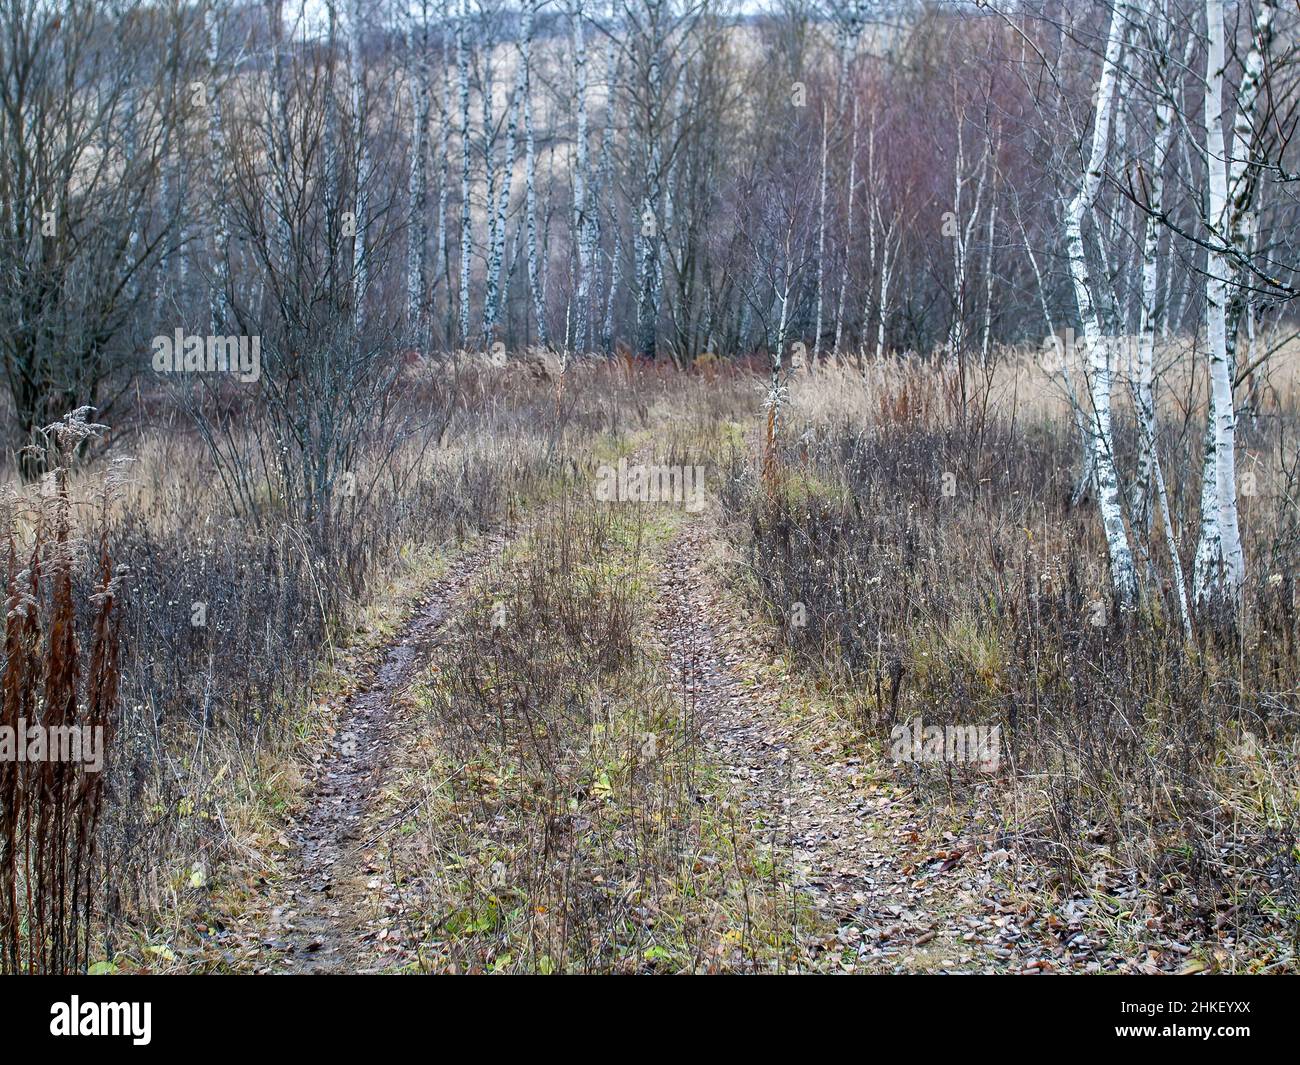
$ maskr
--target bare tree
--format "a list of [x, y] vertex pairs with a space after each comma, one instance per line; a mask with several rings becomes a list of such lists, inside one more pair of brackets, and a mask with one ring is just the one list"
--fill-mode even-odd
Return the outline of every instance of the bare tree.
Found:
[[[201, 100], [199, 94], [177, 95], [178, 72], [198, 58], [184, 49], [186, 9], [179, 5], [119, 4], [110, 12], [91, 0], [4, 0], [5, 39], [0, 47], [0, 220], [0, 353], [17, 423], [16, 447], [27, 444], [36, 430], [87, 404], [105, 414], [126, 384], [142, 350], [138, 313], [147, 308], [145, 280], [178, 232], [179, 199], [156, 200], [157, 186], [177, 147], [182, 124]], [[43, 471], [43, 459], [24, 451], [20, 466], [27, 477]]]

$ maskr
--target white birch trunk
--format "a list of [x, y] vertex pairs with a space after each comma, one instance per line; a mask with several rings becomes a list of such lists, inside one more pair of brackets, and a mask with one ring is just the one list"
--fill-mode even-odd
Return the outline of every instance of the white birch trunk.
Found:
[[[485, 10], [480, 6], [481, 18], [476, 36], [477, 54], [481, 57], [480, 84], [482, 151], [484, 161], [485, 205], [487, 236], [481, 342], [485, 348], [490, 346], [497, 313], [499, 271], [505, 237], [497, 209], [498, 189], [498, 175], [496, 155], [496, 127], [494, 107], [494, 77], [493, 58], [495, 42], [492, 24]], [[509, 187], [508, 173], [505, 179], [507, 191]]]
[[891, 276], [893, 261], [890, 248], [896, 256], [901, 240], [901, 228], [895, 220], [884, 234], [880, 272], [880, 280], [876, 348], [876, 360], [879, 365], [884, 359], [889, 305]]
[[[1221, 597], [1236, 605], [1245, 573], [1237, 511], [1235, 467], [1235, 408], [1228, 331], [1229, 286], [1235, 271], [1226, 244], [1233, 244], [1235, 235], [1229, 202], [1229, 161], [1225, 148], [1222, 111], [1225, 56], [1223, 0], [1206, 0], [1208, 45], [1205, 102], [1206, 146], [1208, 182], [1208, 212], [1214, 231], [1206, 272], [1206, 323], [1211, 395], [1204, 476], [1212, 473], [1213, 491], [1211, 495], [1203, 482], [1201, 536], [1196, 555], [1195, 598], [1200, 605]], [[1210, 467], [1210, 443], [1213, 450], [1213, 471]]]
[[824, 261], [828, 168], [828, 116], [826, 107], [823, 103], [819, 212], [816, 269], [816, 304], [814, 338], [811, 366], [815, 367], [820, 357], [823, 317], [824, 275]]
[[[1161, 224], [1158, 217], [1163, 209], [1164, 175], [1172, 137], [1173, 100], [1171, 94], [1160, 97], [1155, 112], [1154, 142], [1148, 199], [1149, 212], [1145, 223], [1141, 270], [1141, 299], [1134, 398], [1136, 418], [1140, 427], [1137, 471], [1130, 498], [1130, 513], [1135, 535], [1140, 536], [1149, 530], [1151, 516], [1150, 493], [1157, 435], [1154, 393], [1154, 349], [1157, 331], [1163, 323], [1165, 308], [1160, 299], [1159, 260]], [[1156, 84], [1164, 86], [1167, 57], [1162, 54], [1156, 57]]]
[[484, 314], [484, 345], [489, 347], [494, 338], [503, 300], [502, 272], [507, 232], [507, 219], [514, 167], [517, 138], [517, 125], [523, 98], [512, 95], [506, 106], [507, 122], [503, 167], [500, 173], [501, 186], [494, 202], [489, 196], [488, 211], [495, 212], [491, 230], [491, 243], [487, 271]]
[[366, 243], [366, 230], [368, 207], [369, 160], [366, 128], [362, 12], [364, 0], [351, 0], [347, 25], [354, 161], [353, 217], [355, 229], [352, 270], [354, 292], [353, 297], [354, 324], [358, 332], [364, 327], [364, 306], [368, 285], [368, 263]]
[[[991, 363], [992, 353], [993, 281], [994, 244], [997, 214], [997, 197], [991, 193], [986, 232], [986, 243], [984, 267], [985, 293], [985, 301], [982, 329], [981, 354], [983, 365], [987, 368]], [[996, 159], [997, 147], [995, 142], [994, 151]]]
[[[835, 315], [835, 331], [833, 349], [833, 355], [838, 359], [840, 355], [842, 337], [844, 304], [848, 281], [849, 267], [849, 250], [852, 245], [854, 222], [854, 208], [856, 185], [856, 161], [859, 125], [859, 114], [857, 97], [855, 95], [853, 111], [848, 182], [845, 248], [843, 260], [843, 265]], [[872, 133], [874, 137], [874, 123]]]
[[647, 123], [644, 133], [647, 142], [641, 146], [645, 167], [645, 187], [641, 201], [637, 246], [639, 255], [638, 352], [643, 359], [652, 360], [657, 357], [657, 330], [660, 307], [662, 271], [661, 260], [661, 201], [663, 170], [662, 163], [661, 132], [656, 118], [662, 114], [662, 68], [664, 47], [662, 21], [664, 14], [663, 0], [647, 0], [645, 5], [650, 34], [646, 91], [648, 98], [646, 102]]
[[469, 62], [466, 35], [466, 24], [469, 17], [468, 0], [462, 0], [456, 27], [457, 82], [460, 118], [459, 128], [462, 166], [461, 175], [459, 310], [460, 340], [462, 347], [468, 348], [470, 333], [470, 281], [472, 248], [471, 177]]
[[[1228, 191], [1226, 239], [1241, 259], [1249, 254], [1254, 234], [1256, 213], [1254, 209], [1259, 173], [1253, 159], [1256, 137], [1256, 107], [1264, 82], [1267, 61], [1272, 44], [1277, 0], [1258, 0], [1259, 5], [1253, 31], [1252, 44], [1244, 62], [1242, 76], [1238, 90], [1232, 140], [1232, 151], [1228, 161]], [[1235, 354], [1236, 329], [1245, 301], [1243, 297], [1244, 286], [1239, 284], [1234, 287], [1228, 318], [1230, 356]], [[1233, 266], [1238, 275], [1242, 270], [1239, 259]]]
[[585, 14], [583, 0], [573, 0], [569, 8], [573, 57], [573, 93], [576, 112], [576, 160], [572, 176], [574, 192], [572, 238], [577, 250], [577, 303], [572, 342], [578, 349], [585, 345], [588, 326], [592, 259], [592, 247], [589, 202], [590, 172], [587, 99], [587, 55], [584, 24]]
[[522, 103], [524, 119], [525, 149], [525, 210], [527, 271], [529, 288], [536, 322], [538, 343], [544, 347], [549, 346], [538, 246], [535, 137], [532, 108], [532, 47], [536, 12], [540, 0], [525, 0], [523, 11], [522, 40], [523, 98]]
[[963, 119], [959, 113], [956, 122], [956, 156], [954, 166], [954, 194], [952, 232], [953, 309], [949, 332], [949, 357], [954, 361], [959, 359], [964, 341], [963, 297], [965, 282], [965, 260], [964, 231], [961, 225], [964, 159]]
[[615, 300], [620, 279], [621, 260], [623, 248], [614, 187], [613, 154], [615, 134], [615, 99], [619, 67], [619, 45], [615, 30], [618, 0], [610, 0], [608, 16], [608, 40], [605, 60], [604, 79], [606, 93], [604, 127], [602, 134], [600, 169], [602, 188], [607, 191], [609, 200], [606, 210], [600, 217], [609, 219], [613, 240], [606, 283], [603, 319], [601, 329], [601, 350], [607, 356], [613, 354], [614, 338], [613, 317]]
[[1109, 138], [1112, 104], [1118, 87], [1121, 52], [1128, 22], [1129, 4], [1124, 0], [1116, 0], [1112, 12], [1105, 56], [1098, 88], [1098, 103], [1088, 158], [1078, 191], [1067, 207], [1064, 227], [1072, 282], [1089, 357], [1092, 408], [1091, 440], [1095, 487], [1109, 554], [1112, 582], [1121, 607], [1136, 607], [1137, 595], [1136, 574], [1122, 511], [1112, 443], [1111, 412], [1113, 358], [1111, 338], [1103, 334], [1094, 299], [1082, 231], [1083, 216], [1094, 206], [1100, 186]]
[[989, 157], [987, 145], [981, 158], [975, 182], [975, 190], [970, 211], [963, 225], [962, 218], [963, 193], [967, 183], [973, 179], [965, 174], [965, 157], [962, 130], [962, 117], [958, 116], [957, 137], [958, 151], [955, 169], [954, 229], [953, 247], [954, 303], [952, 323], [950, 331], [950, 357], [955, 361], [960, 361], [965, 351], [966, 339], [966, 290], [969, 272], [969, 252], [980, 215], [986, 186]]
[[431, 105], [428, 1], [423, 0], [419, 33], [412, 31], [410, 38], [411, 49], [415, 54], [415, 70], [412, 85], [412, 128], [410, 140], [411, 157], [408, 193], [407, 301], [408, 326], [417, 345], [422, 348], [427, 345], [428, 321], [427, 297], [429, 284], [428, 255], [428, 208], [427, 136]]
[[452, 302], [450, 294], [451, 283], [447, 223], [447, 212], [449, 197], [451, 105], [452, 85], [452, 66], [449, 53], [450, 0], [441, 0], [441, 26], [443, 70], [437, 155], [440, 167], [435, 240], [436, 258], [434, 270], [434, 284], [440, 277], [447, 283], [447, 321], [444, 342], [450, 345], [454, 334], [451, 315]]
[[214, 335], [223, 334], [229, 310], [229, 272], [228, 251], [230, 235], [225, 174], [226, 149], [221, 96], [219, 81], [224, 81], [219, 72], [220, 56], [220, 23], [210, 6], [204, 12], [207, 46], [209, 109], [209, 136], [215, 207], [213, 242], [214, 275], [210, 295], [210, 332]]
[[781, 402], [784, 390], [783, 379], [783, 359], [788, 318], [790, 287], [788, 273], [789, 258], [787, 246], [781, 287], [779, 291], [774, 288], [774, 296], [779, 305], [775, 337], [768, 337], [771, 348], [771, 377], [767, 405], [767, 434], [765, 452], [765, 474], [774, 473], [780, 426]]

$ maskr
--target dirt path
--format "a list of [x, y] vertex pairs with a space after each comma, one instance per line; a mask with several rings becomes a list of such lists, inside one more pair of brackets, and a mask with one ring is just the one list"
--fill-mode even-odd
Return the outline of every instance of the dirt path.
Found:
[[288, 835], [298, 854], [291, 873], [279, 889], [272, 913], [279, 930], [274, 942], [278, 956], [270, 966], [271, 971], [303, 974], [365, 971], [369, 931], [364, 915], [367, 881], [376, 871], [367, 856], [371, 839], [370, 811], [383, 782], [395, 705], [420, 666], [429, 659], [445, 621], [485, 567], [499, 555], [506, 540], [498, 536], [453, 561], [446, 575], [428, 589], [399, 638], [392, 644], [371, 680], [349, 701], [310, 789], [307, 807]]
[[881, 773], [863, 744], [849, 742], [814, 711], [800, 716], [796, 699], [783, 699], [782, 682], [755, 672], [752, 636], [713, 583], [706, 561], [711, 544], [702, 523], [685, 526], [667, 552], [660, 582], [661, 624], [674, 673], [706, 743], [730, 775], [752, 831], [789, 861], [797, 888], [806, 892], [819, 918], [797, 933], [804, 960], [813, 967], [842, 969], [978, 971], [1004, 967], [1012, 952], [999, 942], [998, 917], [979, 898], [991, 881], [985, 861], [974, 853], [968, 842], [937, 835], [916, 802]]
[[[808, 905], [796, 934], [798, 967], [822, 970], [974, 972], [1026, 967], [1014, 908], [992, 903], [996, 860], [968, 839], [937, 831], [927, 812], [856, 737], [807, 702], [732, 598], [708, 562], [713, 546], [707, 524], [697, 519], [684, 525], [666, 550], [659, 573], [656, 618], [676, 685], [711, 757], [726, 771], [749, 832], [773, 849], [774, 860]], [[264, 955], [261, 972], [342, 973], [391, 971], [395, 958], [374, 899], [392, 886], [382, 843], [390, 826], [379, 823], [380, 799], [403, 693], [432, 652], [458, 603], [505, 546], [505, 538], [497, 538], [457, 560], [431, 588], [366, 685], [349, 701], [308, 792], [307, 806], [287, 834], [296, 854], [289, 873], [272, 891], [269, 965]]]

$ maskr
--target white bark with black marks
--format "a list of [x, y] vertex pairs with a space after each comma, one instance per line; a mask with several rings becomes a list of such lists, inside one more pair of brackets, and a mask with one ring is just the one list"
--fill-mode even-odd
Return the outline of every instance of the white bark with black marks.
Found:
[[1109, 139], [1112, 107], [1120, 81], [1120, 62], [1129, 20], [1130, 5], [1124, 0], [1116, 0], [1111, 15], [1107, 45], [1098, 87], [1097, 102], [1090, 147], [1079, 188], [1065, 210], [1064, 227], [1070, 273], [1088, 355], [1092, 415], [1090, 425], [1093, 479], [1110, 561], [1112, 583], [1121, 608], [1135, 608], [1137, 601], [1136, 573], [1120, 500], [1118, 478], [1114, 458], [1111, 410], [1114, 353], [1113, 338], [1103, 332], [1094, 294], [1082, 231], [1084, 216], [1094, 207], [1102, 179]]

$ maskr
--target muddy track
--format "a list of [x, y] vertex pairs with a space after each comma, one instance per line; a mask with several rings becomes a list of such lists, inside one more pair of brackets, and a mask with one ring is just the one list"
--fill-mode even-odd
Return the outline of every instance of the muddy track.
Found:
[[659, 587], [661, 633], [685, 707], [707, 748], [727, 772], [750, 830], [788, 863], [795, 888], [805, 893], [819, 918], [797, 932], [805, 959], [820, 969], [822, 959], [863, 969], [895, 969], [914, 965], [951, 971], [977, 971], [997, 962], [972, 936], [988, 922], [961, 899], [959, 857], [918, 855], [914, 844], [926, 832], [925, 815], [910, 797], [872, 786], [872, 755], [845, 745], [815, 714], [801, 720], [784, 707], [779, 683], [746, 683], [742, 666], [753, 663], [739, 635], [750, 626], [731, 616], [704, 561], [710, 549], [709, 534], [700, 522], [686, 525], [666, 551]]
[[809, 893], [817, 907], [841, 923], [859, 917], [873, 889], [870, 881], [844, 851], [854, 848], [857, 811], [818, 801], [811, 785], [818, 774], [791, 740], [788, 724], [766, 694], [746, 691], [736, 671], [742, 656], [730, 649], [713, 614], [713, 606], [700, 560], [707, 547], [707, 538], [699, 527], [688, 527], [668, 549], [661, 585], [671, 667], [706, 746], [712, 749], [733, 780], [754, 834], [779, 852], [793, 853], [800, 887]]
[[274, 972], [303, 974], [365, 972], [365, 882], [372, 871], [365, 861], [372, 805], [384, 782], [387, 746], [395, 740], [391, 730], [395, 707], [418, 670], [429, 660], [445, 623], [488, 564], [501, 553], [505, 539], [498, 536], [453, 561], [447, 573], [425, 592], [414, 614], [366, 684], [349, 700], [310, 787], [306, 808], [288, 834], [297, 854], [291, 873], [278, 894], [274, 914], [280, 932], [274, 942], [278, 956], [269, 968]]

